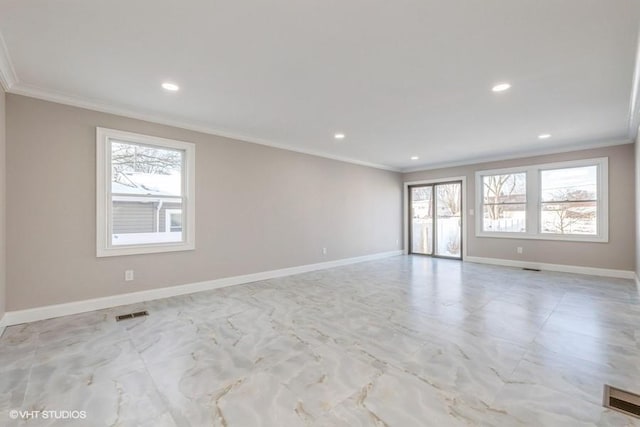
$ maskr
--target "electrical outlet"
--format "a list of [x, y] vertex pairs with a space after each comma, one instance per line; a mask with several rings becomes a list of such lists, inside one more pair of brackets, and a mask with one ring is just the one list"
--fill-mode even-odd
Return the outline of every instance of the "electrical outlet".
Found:
[[474, 209], [469, 209], [469, 215], [472, 216], [474, 215]]
[[126, 270], [125, 273], [125, 281], [133, 281], [134, 279], [134, 271], [132, 270]]
[[327, 248], [325, 247], [322, 248], [322, 253], [323, 255], [327, 255]]
[[522, 254], [523, 252], [523, 247], [517, 247], [516, 251], [517, 251], [518, 254]]
[[399, 244], [399, 239], [396, 239], [396, 246], [400, 245]]

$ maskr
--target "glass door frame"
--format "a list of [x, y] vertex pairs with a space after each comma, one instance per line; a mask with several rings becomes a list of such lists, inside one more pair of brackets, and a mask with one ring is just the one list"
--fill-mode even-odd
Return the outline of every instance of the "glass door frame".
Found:
[[[405, 252], [410, 255], [419, 255], [446, 259], [463, 260], [465, 256], [466, 240], [466, 226], [465, 209], [466, 187], [466, 180], [464, 176], [457, 178], [447, 178], [442, 180], [438, 180], [419, 182], [411, 182], [405, 183], [406, 195], [406, 213], [405, 217], [407, 224], [406, 248]], [[455, 256], [437, 255], [437, 205], [437, 197], [436, 186], [443, 184], [460, 184], [460, 256]], [[412, 213], [412, 188], [432, 187], [432, 204], [431, 208], [432, 216], [432, 254], [426, 254], [412, 251], [413, 246]]]

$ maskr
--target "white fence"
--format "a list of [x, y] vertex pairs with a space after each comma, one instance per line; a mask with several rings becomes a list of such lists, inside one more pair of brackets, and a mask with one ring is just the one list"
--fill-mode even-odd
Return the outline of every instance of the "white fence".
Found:
[[485, 218], [484, 220], [484, 231], [490, 231], [513, 232], [521, 232], [526, 230], [526, 218], [503, 218], [494, 220]]
[[[448, 218], [438, 218], [436, 222], [437, 224], [437, 248], [434, 254], [455, 257], [460, 256], [461, 245], [460, 232], [460, 218], [454, 217]], [[431, 253], [433, 226], [432, 221], [423, 219], [414, 218], [412, 225], [412, 252], [423, 253]]]

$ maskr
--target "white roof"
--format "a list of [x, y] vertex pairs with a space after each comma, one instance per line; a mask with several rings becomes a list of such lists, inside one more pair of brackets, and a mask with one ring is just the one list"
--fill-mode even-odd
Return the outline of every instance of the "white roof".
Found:
[[181, 196], [181, 178], [180, 174], [174, 174], [166, 175], [142, 173], [127, 173], [117, 182], [112, 182], [112, 192], [116, 193], [136, 195]]

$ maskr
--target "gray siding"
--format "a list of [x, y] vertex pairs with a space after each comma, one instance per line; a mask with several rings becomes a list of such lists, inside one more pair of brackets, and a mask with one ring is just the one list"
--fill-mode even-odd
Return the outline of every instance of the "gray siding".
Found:
[[156, 229], [156, 203], [128, 202], [114, 202], [113, 209], [113, 234], [135, 233], [154, 232]]
[[[156, 232], [156, 215], [157, 203], [129, 202], [114, 202], [113, 209], [113, 233], [115, 234]], [[180, 209], [181, 205], [178, 203], [164, 203], [160, 213], [160, 232], [165, 232], [165, 227], [166, 209]]]

